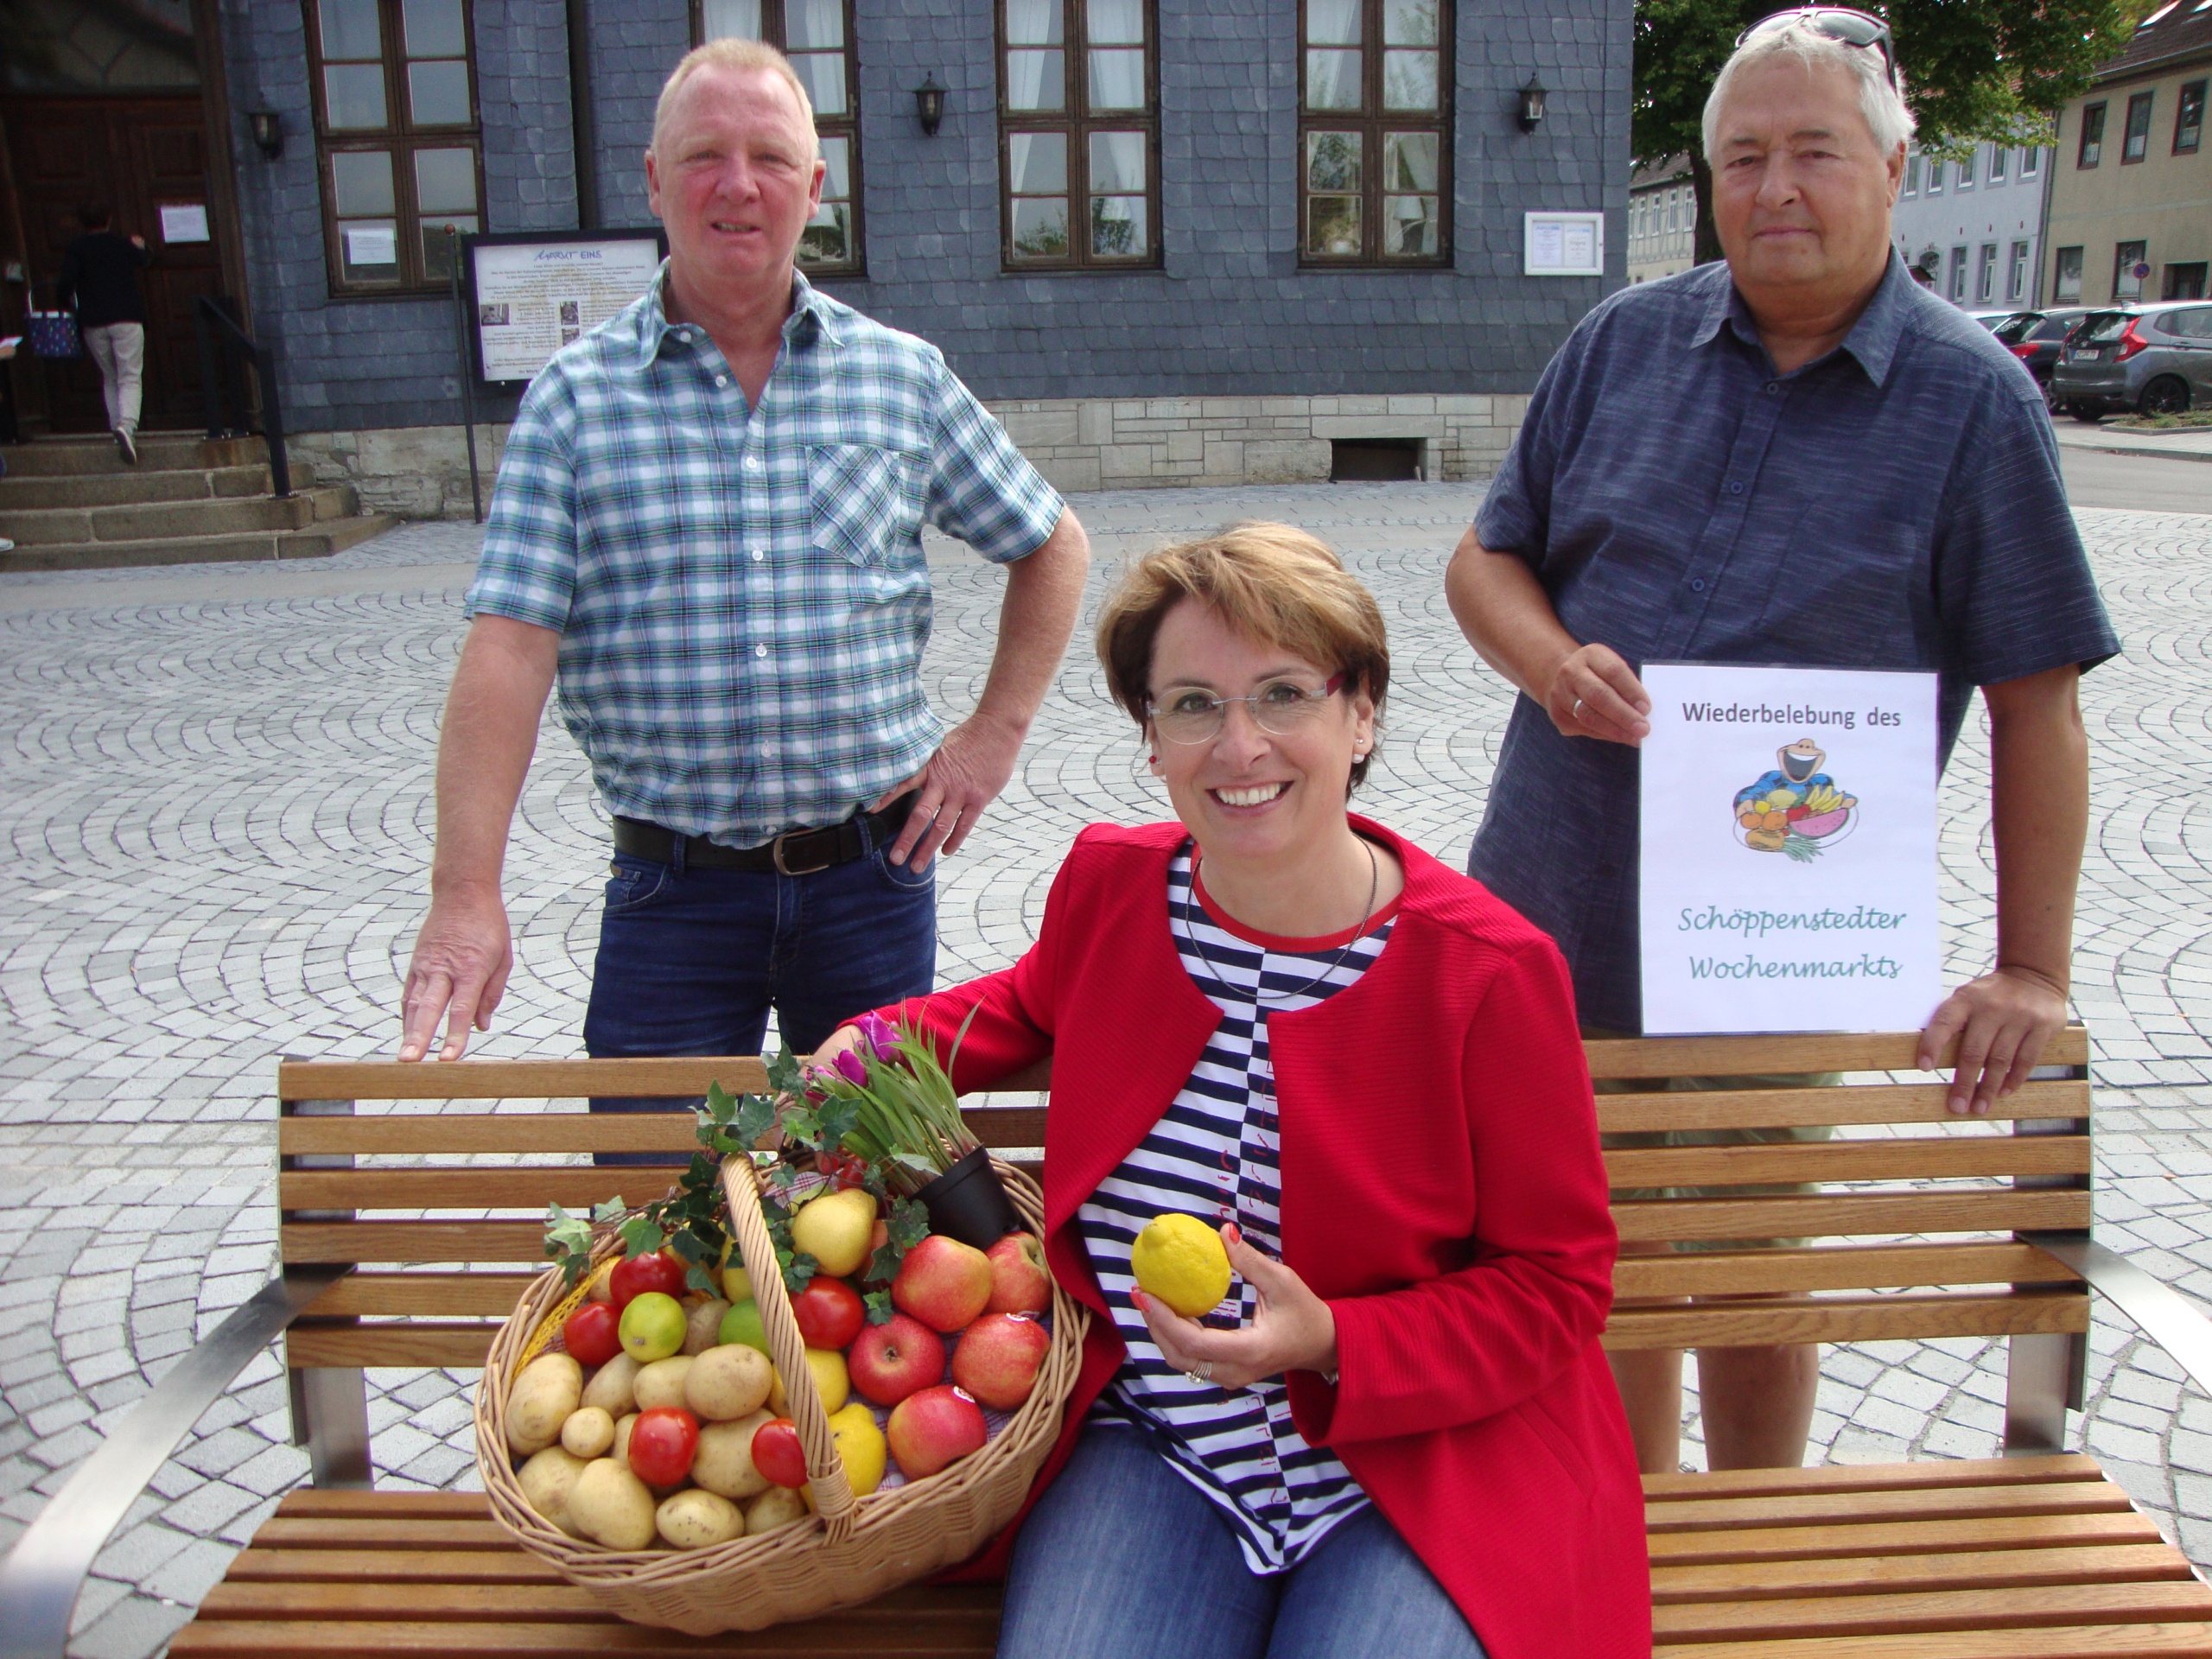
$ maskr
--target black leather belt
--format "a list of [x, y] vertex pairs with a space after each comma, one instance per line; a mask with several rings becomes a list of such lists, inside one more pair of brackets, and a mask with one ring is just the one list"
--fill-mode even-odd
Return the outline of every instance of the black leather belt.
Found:
[[907, 817], [918, 795], [918, 790], [901, 797], [878, 813], [856, 813], [841, 823], [817, 830], [787, 832], [767, 843], [749, 849], [734, 849], [696, 836], [685, 836], [652, 823], [618, 817], [613, 819], [613, 841], [616, 851], [655, 862], [674, 864], [680, 842], [685, 866], [798, 876], [819, 872], [863, 856], [874, 847], [889, 843]]

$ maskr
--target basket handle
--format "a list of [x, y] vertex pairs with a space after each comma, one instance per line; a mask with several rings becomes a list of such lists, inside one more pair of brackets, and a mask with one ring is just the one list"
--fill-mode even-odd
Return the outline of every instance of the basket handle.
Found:
[[751, 1281], [774, 1363], [784, 1384], [805, 1459], [816, 1512], [823, 1519], [830, 1543], [843, 1543], [855, 1524], [855, 1497], [829, 1424], [760, 1206], [760, 1177], [749, 1155], [726, 1157], [721, 1171], [734, 1232]]

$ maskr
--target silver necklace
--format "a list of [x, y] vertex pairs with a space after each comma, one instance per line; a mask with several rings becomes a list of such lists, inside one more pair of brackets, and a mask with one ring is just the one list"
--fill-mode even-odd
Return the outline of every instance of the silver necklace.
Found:
[[[1373, 915], [1379, 887], [1379, 862], [1372, 843], [1360, 838], [1370, 861], [1370, 888], [1360, 920], [1335, 957], [1313, 978], [1289, 990], [1268, 993], [1255, 983], [1253, 995], [1255, 1002], [1281, 1001], [1306, 994], [1343, 965], [1352, 948], [1364, 934], [1366, 922]], [[1203, 965], [1222, 983], [1230, 983], [1207, 955], [1193, 919], [1185, 918], [1184, 936]], [[1192, 861], [1192, 906], [1202, 909], [1198, 896], [1199, 862], [1194, 851]], [[1261, 972], [1263, 976], [1267, 947], [1262, 946]]]

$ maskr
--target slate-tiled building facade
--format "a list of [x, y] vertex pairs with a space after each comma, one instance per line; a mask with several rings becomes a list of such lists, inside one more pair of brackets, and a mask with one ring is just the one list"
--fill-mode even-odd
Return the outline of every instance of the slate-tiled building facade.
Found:
[[[1146, 269], [1008, 270], [1001, 231], [1001, 22], [1007, 0], [849, 0], [864, 274], [823, 276], [822, 286], [870, 315], [930, 339], [1056, 478], [1069, 487], [1326, 475], [1332, 441], [1364, 437], [1416, 442], [1427, 475], [1480, 475], [1503, 450], [1536, 374], [1576, 319], [1624, 276], [1625, 154], [1630, 96], [1631, 0], [1461, 0], [1446, 6], [1449, 257], [1433, 266], [1352, 270], [1301, 265], [1301, 34], [1313, 0], [1141, 0], [1154, 54], [1157, 264]], [[334, 270], [327, 129], [318, 130], [318, 7], [382, 8], [389, 41], [418, 0], [193, 0], [219, 40], [248, 311], [280, 362], [286, 418], [309, 452], [349, 467], [378, 499], [378, 474], [457, 464], [460, 407], [451, 304], [442, 293], [350, 294]], [[479, 227], [495, 232], [649, 226], [641, 161], [660, 84], [723, 0], [436, 0], [465, 5], [480, 162]], [[1604, 276], [1523, 276], [1523, 213], [1603, 209], [1608, 216]], [[924, 133], [913, 94], [927, 75], [946, 89], [941, 128]], [[1535, 78], [1548, 92], [1541, 124], [1523, 130], [1520, 89]], [[266, 157], [249, 130], [253, 111], [276, 116], [282, 153]], [[497, 423], [514, 401], [479, 393], [479, 417]], [[441, 504], [393, 486], [382, 499], [416, 512]], [[1364, 0], [1373, 37], [1379, 8], [1441, 0]]]

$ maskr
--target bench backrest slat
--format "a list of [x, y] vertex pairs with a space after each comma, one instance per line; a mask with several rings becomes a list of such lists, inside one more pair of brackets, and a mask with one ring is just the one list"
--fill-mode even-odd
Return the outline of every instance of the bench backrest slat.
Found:
[[[1788, 1072], [1854, 1072], [1917, 1071], [1918, 1033], [1796, 1034], [1592, 1039], [1584, 1044], [1592, 1077], [1610, 1079], [1691, 1076], [1737, 1077]], [[2086, 1065], [2089, 1058], [2086, 1029], [2077, 1026], [2063, 1029], [2044, 1050], [2042, 1065]], [[1950, 1067], [1955, 1056], [1955, 1040], [1939, 1058], [1939, 1070]]]
[[[1853, 1125], [1919, 1122], [1960, 1124], [1963, 1120], [1948, 1109], [1948, 1089], [1941, 1084], [1875, 1084], [1779, 1090], [1607, 1093], [1597, 1096], [1598, 1123], [1602, 1132], [1830, 1124]], [[2090, 1111], [2090, 1088], [2086, 1082], [2034, 1081], [1996, 1105], [1980, 1122], [2087, 1117]]]
[[1852, 1245], [1781, 1252], [1769, 1249], [1624, 1255], [1616, 1264], [1613, 1286], [1619, 1301], [1696, 1295], [1756, 1295], [1785, 1293], [2040, 1283], [2076, 1284], [2074, 1272], [2049, 1253], [2023, 1243]]

